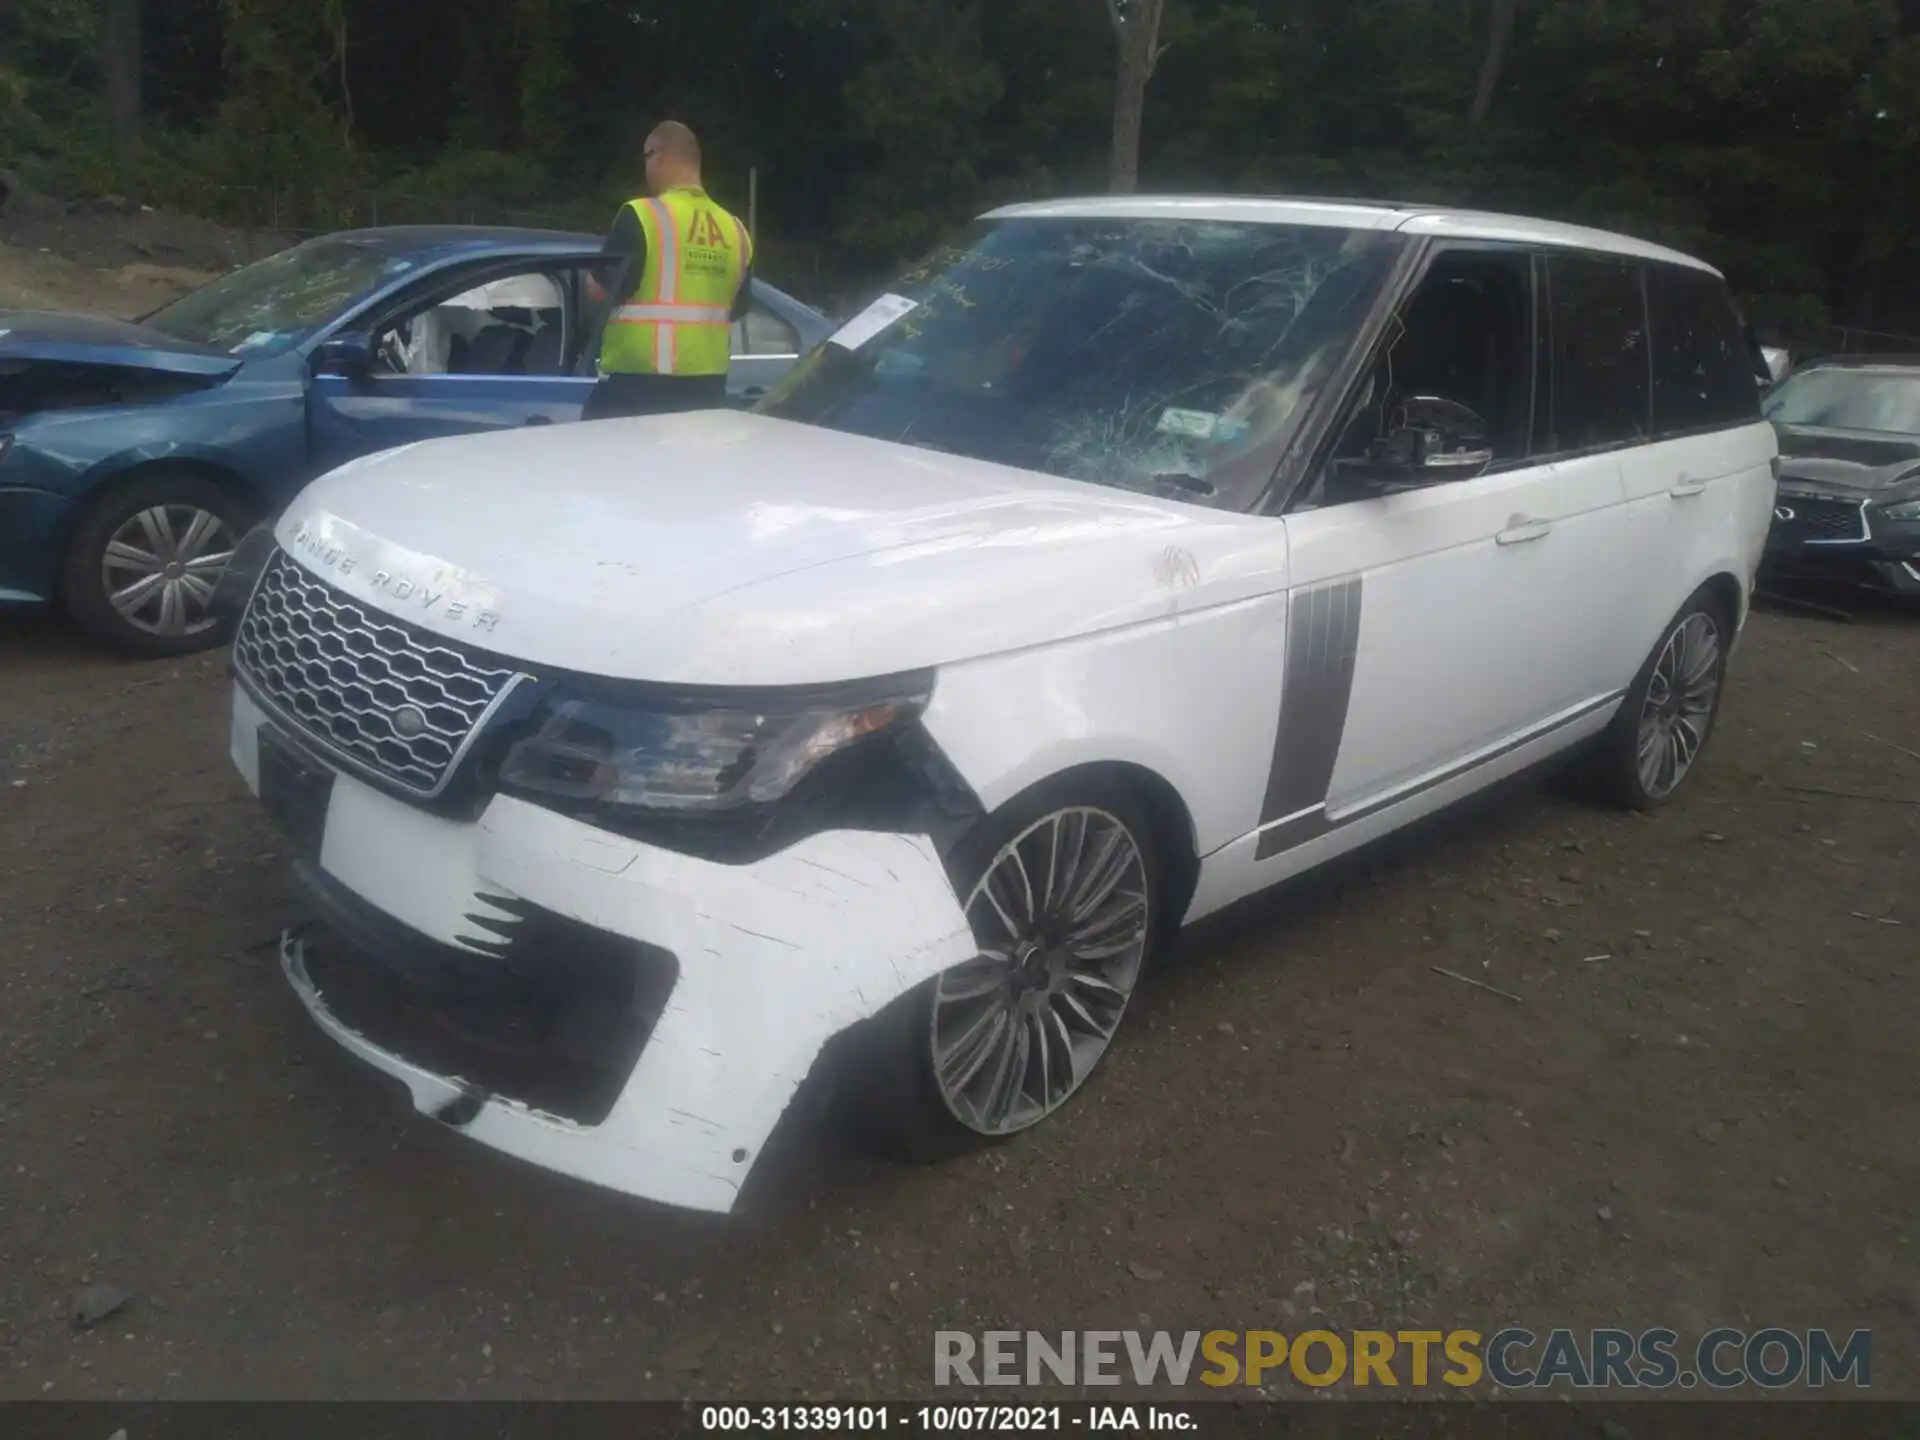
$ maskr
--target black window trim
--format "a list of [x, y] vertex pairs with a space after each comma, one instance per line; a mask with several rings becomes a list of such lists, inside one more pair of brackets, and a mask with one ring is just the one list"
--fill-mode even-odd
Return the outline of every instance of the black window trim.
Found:
[[1746, 322], [1724, 279], [1702, 270], [1670, 261], [1641, 260], [1643, 302], [1646, 314], [1649, 371], [1650, 445], [1738, 431], [1769, 423], [1761, 409], [1761, 395], [1756, 376], [1755, 413], [1750, 418], [1677, 428], [1660, 428], [1654, 375], [1653, 318], [1650, 282], [1657, 271], [1701, 276], [1722, 286], [1730, 313], [1739, 327], [1744, 341], [1750, 345], [1755, 344], [1752, 327]]
[[1549, 427], [1551, 434], [1552, 386], [1555, 375], [1552, 341], [1552, 264], [1554, 257], [1564, 255], [1631, 265], [1638, 274], [1647, 365], [1647, 434], [1640, 438], [1557, 451], [1536, 450], [1530, 458], [1535, 464], [1554, 464], [1676, 441], [1744, 430], [1767, 422], [1758, 412], [1752, 419], [1665, 430], [1658, 428], [1654, 377], [1653, 318], [1649, 282], [1655, 268], [1683, 274], [1696, 274], [1725, 286], [1725, 279], [1696, 266], [1619, 252], [1567, 246], [1550, 246], [1536, 250], [1541, 262], [1542, 307], [1540, 311], [1546, 343]]
[[[1277, 516], [1298, 512], [1322, 472], [1359, 387], [1371, 371], [1392, 317], [1428, 274], [1438, 254], [1462, 250], [1522, 251], [1532, 257], [1534, 321], [1531, 420], [1526, 458], [1481, 473], [1508, 473], [1517, 468], [1553, 465], [1707, 435], [1728, 433], [1768, 423], [1763, 415], [1752, 420], [1663, 432], [1654, 431], [1652, 318], [1648, 287], [1651, 266], [1697, 274], [1725, 286], [1725, 278], [1704, 267], [1617, 250], [1520, 240], [1427, 237], [1406, 248], [1372, 315], [1317, 402], [1316, 412], [1302, 426], [1297, 443], [1280, 462], [1268, 487], [1251, 505], [1246, 513]], [[1543, 410], [1551, 423], [1553, 374], [1551, 265], [1555, 257], [1573, 257], [1633, 266], [1639, 278], [1648, 370], [1647, 436], [1549, 453], [1541, 447]]]
[[[1644, 422], [1647, 434], [1637, 437], [1560, 450], [1533, 449], [1528, 463], [1544, 466], [1647, 447], [1662, 441], [1653, 431], [1653, 391], [1651, 322], [1646, 277], [1649, 260], [1628, 253], [1569, 246], [1546, 246], [1535, 249], [1541, 263], [1544, 298], [1542, 309], [1546, 339], [1546, 363], [1548, 395], [1548, 435], [1554, 434], [1554, 399], [1557, 374], [1552, 325], [1553, 314], [1552, 267], [1555, 256], [1594, 260], [1633, 267], [1641, 300], [1641, 314], [1647, 372], [1647, 386]], [[1543, 439], [1536, 431], [1535, 445]]]
[[1374, 315], [1349, 351], [1340, 373], [1322, 392], [1320, 412], [1303, 429], [1311, 433], [1311, 443], [1299, 446], [1295, 453], [1306, 457], [1281, 484], [1278, 480], [1252, 509], [1252, 513], [1278, 515], [1298, 513], [1323, 474], [1362, 385], [1369, 378], [1388, 341], [1391, 323], [1443, 256], [1464, 253], [1519, 255], [1528, 258], [1532, 335], [1528, 438], [1526, 455], [1484, 469], [1472, 478], [1509, 473], [1539, 463], [1532, 452], [1540, 401], [1539, 390], [1545, 302], [1538, 246], [1529, 242], [1467, 236], [1430, 238], [1408, 250], [1399, 272], [1388, 282]]

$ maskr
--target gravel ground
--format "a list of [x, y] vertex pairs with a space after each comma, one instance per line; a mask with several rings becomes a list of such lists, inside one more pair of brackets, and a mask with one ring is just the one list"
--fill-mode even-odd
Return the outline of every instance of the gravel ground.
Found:
[[[305, 1020], [266, 949], [291, 901], [277, 842], [227, 763], [223, 660], [134, 665], [97, 655], [48, 624], [0, 622], [0, 1397], [904, 1397], [930, 1393], [935, 1329], [1623, 1327], [1870, 1327], [1877, 1394], [1920, 1396], [1920, 1110], [1914, 965], [1920, 936], [1920, 623], [1873, 613], [1853, 623], [1761, 612], [1738, 654], [1722, 726], [1686, 799], [1652, 816], [1622, 816], [1529, 788], [1205, 927], [1178, 946], [1099, 1081], [1064, 1120], [1011, 1146], [934, 1170], [895, 1169], [848, 1152], [808, 1101], [795, 1107], [732, 1219], [674, 1213], [528, 1170], [414, 1116], [396, 1089], [351, 1065]], [[111, 1283], [133, 1297], [106, 1324], [76, 1333], [67, 1310], [88, 1283]], [[1512, 993], [1516, 1001], [1435, 973], [1436, 965]]]
[[293, 237], [266, 232], [242, 231], [171, 211], [150, 209], [124, 201], [71, 203], [21, 190], [0, 203], [0, 309], [83, 309], [129, 319], [144, 314], [230, 269], [283, 248]]

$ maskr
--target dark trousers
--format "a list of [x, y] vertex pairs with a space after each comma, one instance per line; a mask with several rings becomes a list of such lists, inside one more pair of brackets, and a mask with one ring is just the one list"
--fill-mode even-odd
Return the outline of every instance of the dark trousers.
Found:
[[600, 377], [583, 408], [581, 420], [636, 416], [718, 408], [727, 404], [727, 376], [689, 376], [642, 374], [611, 374]]

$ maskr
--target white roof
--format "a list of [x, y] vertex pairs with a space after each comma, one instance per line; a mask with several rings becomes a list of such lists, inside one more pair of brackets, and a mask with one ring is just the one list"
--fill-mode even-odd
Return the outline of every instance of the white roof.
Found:
[[1551, 221], [1464, 210], [1340, 200], [1143, 195], [1073, 198], [1005, 206], [992, 212], [985, 218], [1100, 218], [1157, 219], [1294, 224], [1388, 231], [1444, 238], [1490, 240], [1614, 253], [1687, 266], [1718, 275], [1717, 269], [1696, 258], [1630, 236]]

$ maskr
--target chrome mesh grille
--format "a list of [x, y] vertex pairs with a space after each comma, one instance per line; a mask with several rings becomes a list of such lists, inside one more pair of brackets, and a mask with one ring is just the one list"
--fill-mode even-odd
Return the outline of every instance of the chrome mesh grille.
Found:
[[[462, 746], [514, 677], [514, 672], [480, 666], [450, 643], [361, 605], [302, 569], [283, 550], [272, 557], [237, 631], [234, 664], [284, 716], [298, 721], [311, 735], [410, 790], [432, 795], [443, 785]], [[395, 727], [395, 714], [410, 707], [420, 718], [403, 732]]]

